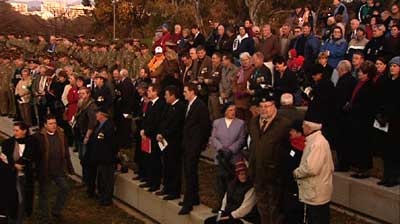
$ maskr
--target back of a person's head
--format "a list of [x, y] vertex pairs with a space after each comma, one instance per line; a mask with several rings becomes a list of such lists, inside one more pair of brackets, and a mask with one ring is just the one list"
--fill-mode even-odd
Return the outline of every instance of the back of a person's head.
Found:
[[280, 102], [282, 106], [289, 106], [293, 105], [293, 95], [289, 93], [285, 93], [281, 95], [281, 97]]

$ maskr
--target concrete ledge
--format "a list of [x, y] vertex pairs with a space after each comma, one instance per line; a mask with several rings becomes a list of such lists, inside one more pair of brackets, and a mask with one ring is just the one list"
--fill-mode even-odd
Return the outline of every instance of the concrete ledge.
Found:
[[[129, 170], [129, 172], [124, 174], [117, 174], [116, 176], [114, 192], [114, 197], [120, 200], [126, 204], [136, 209], [158, 222], [164, 224], [201, 224], [209, 217], [213, 216], [210, 208], [204, 205], [194, 206], [194, 210], [189, 215], [179, 216], [178, 213], [181, 207], [178, 204], [181, 199], [170, 201], [161, 200], [162, 198], [146, 190], [139, 187], [140, 182], [132, 180], [133, 174], [132, 170]], [[71, 158], [74, 168], [78, 175], [81, 175], [82, 170], [79, 161], [78, 154], [71, 151]]]
[[334, 188], [332, 201], [335, 203], [370, 217], [386, 222], [395, 224], [400, 223], [400, 186], [390, 188], [379, 186], [376, 184], [379, 180], [375, 178], [370, 178], [361, 180], [355, 179], [350, 177], [350, 173], [335, 173], [333, 181], [334, 183]]

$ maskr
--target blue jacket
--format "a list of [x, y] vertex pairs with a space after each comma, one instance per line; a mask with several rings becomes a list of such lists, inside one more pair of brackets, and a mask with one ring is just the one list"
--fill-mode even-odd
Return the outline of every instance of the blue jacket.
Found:
[[332, 39], [327, 39], [321, 47], [319, 52], [329, 51], [328, 64], [335, 69], [340, 60], [343, 60], [347, 50], [348, 46], [348, 44], [344, 38], [341, 39], [336, 41]]
[[304, 57], [306, 61], [310, 61], [314, 62], [317, 58], [321, 44], [319, 39], [317, 38], [312, 34], [305, 38], [307, 38], [304, 49]]

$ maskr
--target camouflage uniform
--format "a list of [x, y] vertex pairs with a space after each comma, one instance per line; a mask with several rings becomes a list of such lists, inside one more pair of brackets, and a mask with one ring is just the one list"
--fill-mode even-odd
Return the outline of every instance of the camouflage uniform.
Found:
[[[10, 85], [13, 72], [14, 70], [15, 72], [15, 68], [14, 63], [10, 62], [8, 63], [3, 65], [1, 69], [4, 75], [4, 80], [2, 75], [0, 82], [2, 90], [4, 89], [6, 98], [4, 101], [7, 102], [3, 105], [8, 105], [3, 108], [3, 109], [7, 109], [7, 111], [9, 115], [15, 115], [16, 111], [16, 107], [14, 97], [14, 93], [12, 90]], [[1, 101], [3, 101], [4, 100], [2, 98]]]

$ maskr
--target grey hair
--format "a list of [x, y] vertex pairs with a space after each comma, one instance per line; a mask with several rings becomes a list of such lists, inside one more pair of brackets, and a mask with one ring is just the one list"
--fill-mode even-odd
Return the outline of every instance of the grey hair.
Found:
[[347, 72], [351, 72], [352, 68], [352, 66], [350, 62], [351, 61], [346, 60], [343, 60], [339, 61], [339, 62], [336, 68], [338, 72], [339, 71], [342, 70], [342, 71]]

